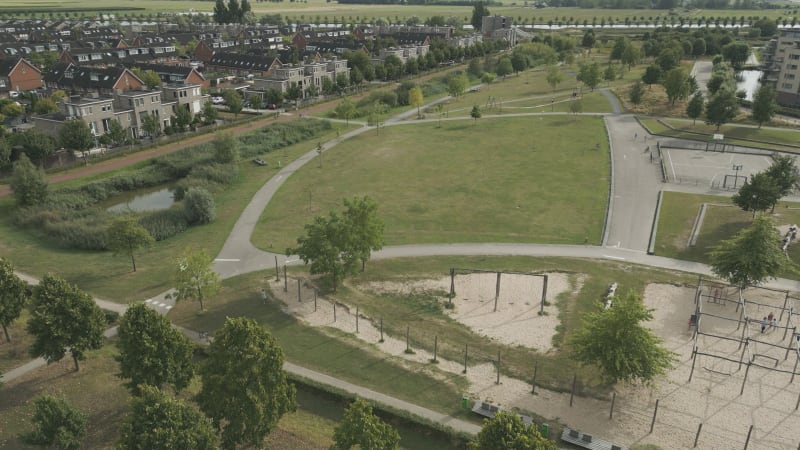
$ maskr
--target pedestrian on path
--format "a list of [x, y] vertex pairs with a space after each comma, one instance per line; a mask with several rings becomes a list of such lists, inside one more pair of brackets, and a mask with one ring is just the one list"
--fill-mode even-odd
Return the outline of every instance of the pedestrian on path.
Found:
[[767, 317], [763, 317], [761, 323], [761, 331], [762, 335], [764, 333], [766, 329], [768, 324]]

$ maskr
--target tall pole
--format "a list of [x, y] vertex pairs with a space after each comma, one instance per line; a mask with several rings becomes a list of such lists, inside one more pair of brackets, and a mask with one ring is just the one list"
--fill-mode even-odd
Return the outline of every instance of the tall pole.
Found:
[[743, 169], [741, 164], [734, 164], [733, 167], [734, 172], [735, 170], [734, 189], [734, 191], [737, 187], [738, 181], [738, 172]]
[[279, 273], [278, 258], [276, 254], [275, 259], [275, 266], [276, 280], [274, 281], [278, 282], [279, 280]]
[[284, 292], [288, 292], [288, 286], [287, 269], [286, 265], [283, 266], [284, 270]]
[[654, 412], [651, 423], [650, 430], [650, 434], [652, 433], [654, 428], [654, 424], [656, 420], [658, 409], [659, 403], [659, 399], [656, 399], [655, 407]]
[[497, 272], [496, 291], [494, 305], [494, 312], [498, 311], [497, 310], [497, 306], [500, 289], [501, 273], [502, 272]]
[[452, 306], [452, 300], [454, 296], [454, 281], [455, 269], [451, 267], [450, 272], [450, 280], [451, 278], [449, 297], [449, 302]]

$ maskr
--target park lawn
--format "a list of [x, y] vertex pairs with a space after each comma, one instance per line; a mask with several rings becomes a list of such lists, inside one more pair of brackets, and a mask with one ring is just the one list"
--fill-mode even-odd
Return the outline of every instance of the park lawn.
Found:
[[[278, 171], [278, 160], [284, 165], [309, 151], [313, 144], [305, 141], [292, 146], [269, 153], [260, 157], [268, 163], [267, 167], [256, 166], [249, 161], [242, 161], [239, 174], [224, 191], [216, 193], [217, 219], [209, 225], [190, 228], [185, 232], [167, 240], [156, 243], [150, 250], [136, 254], [137, 272], [132, 272], [129, 258], [122, 256], [115, 257], [109, 252], [96, 252], [65, 249], [47, 241], [46, 237], [37, 232], [28, 232], [13, 225], [12, 220], [14, 205], [12, 195], [0, 199], [0, 254], [12, 261], [17, 270], [38, 278], [47, 273], [54, 273], [77, 285], [82, 289], [103, 298], [120, 303], [126, 303], [151, 297], [172, 287], [173, 262], [187, 248], [203, 248], [212, 258], [219, 252], [235, 222], [256, 191]], [[334, 124], [334, 130], [318, 138], [323, 142], [348, 129], [344, 124]]]
[[[728, 204], [732, 205], [730, 198], [719, 196], [670, 192], [664, 192], [656, 238], [655, 255], [705, 263], [709, 263], [708, 252], [722, 240], [729, 239], [752, 222], [752, 212], [743, 211], [735, 206], [708, 206], [697, 240], [695, 248], [687, 246], [701, 203]], [[800, 223], [800, 204], [788, 202], [780, 202], [772, 215], [778, 225], [788, 225]], [[800, 245], [790, 246], [789, 255], [793, 261], [800, 261]], [[781, 274], [793, 278], [797, 275]]]
[[[257, 272], [225, 280], [223, 288], [214, 301], [208, 303], [207, 310], [201, 314], [197, 303], [179, 303], [170, 311], [169, 316], [173, 323], [193, 330], [208, 331], [211, 335], [223, 326], [227, 317], [251, 317], [267, 328], [277, 340], [284, 352], [286, 360], [338, 378], [448, 414], [461, 414], [458, 405], [465, 382], [463, 378], [439, 373], [427, 366], [407, 363], [387, 357], [360, 341], [334, 329], [322, 329], [306, 326], [284, 312], [275, 300], [265, 305], [260, 301], [258, 294], [264, 284], [265, 272]], [[272, 271], [265, 275], [272, 277]]]
[[23, 309], [19, 318], [10, 324], [8, 331], [11, 338], [10, 343], [5, 340], [5, 336], [0, 328], [0, 372], [6, 372], [11, 369], [15, 368], [31, 360], [31, 357], [28, 352], [34, 340], [32, 335], [28, 334], [26, 328], [30, 313], [28, 309]]
[[[606, 206], [608, 186], [608, 150], [603, 123], [599, 117], [544, 117], [532, 130], [530, 117], [455, 121], [417, 123], [382, 128], [379, 135], [371, 130], [324, 153], [322, 165], [311, 163], [296, 172], [280, 189], [265, 210], [251, 239], [258, 248], [284, 249], [294, 244], [304, 225], [315, 216], [340, 208], [342, 199], [356, 195], [368, 195], [378, 202], [380, 215], [386, 224], [386, 244], [465, 242], [542, 242], [580, 244], [599, 242]], [[600, 150], [591, 151], [599, 142]]]

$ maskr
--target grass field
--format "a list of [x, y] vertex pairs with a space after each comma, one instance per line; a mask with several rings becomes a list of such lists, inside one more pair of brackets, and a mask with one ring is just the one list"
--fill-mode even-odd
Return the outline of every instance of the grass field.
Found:
[[[310, 144], [305, 142], [262, 156], [269, 163], [268, 167], [255, 166], [248, 161], [241, 162], [239, 175], [225, 191], [216, 195], [217, 219], [209, 225], [194, 227], [170, 239], [157, 243], [149, 250], [137, 256], [137, 273], [130, 272], [130, 261], [124, 257], [115, 257], [109, 252], [93, 252], [62, 249], [48, 242], [45, 236], [17, 228], [12, 222], [13, 210], [13, 200], [11, 196], [0, 198], [0, 253], [11, 261], [18, 270], [36, 277], [49, 273], [55, 273], [87, 291], [110, 300], [122, 303], [145, 299], [170, 288], [172, 281], [172, 262], [187, 246], [202, 247], [212, 256], [217, 254], [238, 217], [256, 190], [277, 172], [279, 159], [285, 164], [308, 151]], [[325, 141], [335, 136], [337, 132], [333, 131], [319, 138]], [[344, 124], [336, 124], [334, 128], [345, 130]], [[108, 172], [105, 177], [117, 172]]]
[[[737, 207], [715, 206], [707, 207], [705, 216], [695, 247], [689, 247], [688, 243], [695, 220], [699, 212], [700, 205], [704, 203], [731, 204], [730, 198], [719, 196], [665, 192], [664, 194], [658, 226], [655, 250], [656, 255], [686, 260], [708, 263], [709, 259], [707, 255], [711, 247], [723, 240], [731, 238], [739, 231], [750, 224], [752, 220], [752, 213], [743, 211]], [[773, 216], [778, 225], [787, 225], [800, 223], [800, 212], [796, 203], [781, 202], [776, 207]], [[800, 261], [800, 245], [790, 246], [789, 255], [793, 261]]]
[[282, 250], [293, 243], [311, 217], [340, 207], [342, 198], [358, 195], [371, 195], [379, 205], [379, 213], [386, 223], [386, 244], [453, 242], [546, 242], [579, 244], [599, 242], [608, 190], [608, 152], [602, 120], [596, 117], [561, 117], [485, 119], [443, 122], [440, 129], [436, 123], [394, 126], [363, 134], [323, 154], [322, 169], [314, 162], [295, 173], [282, 187], [264, 211], [252, 240], [258, 247]]
[[[782, 144], [791, 144], [797, 146], [800, 141], [800, 132], [790, 129], [779, 129], [747, 127], [728, 124], [721, 127], [719, 132], [725, 136], [723, 142], [730, 144], [771, 149], [794, 153], [800, 153], [800, 148]], [[652, 133], [661, 135], [700, 141], [708, 141], [715, 132], [716, 126], [706, 126], [700, 119], [695, 126], [689, 121], [674, 119], [663, 119], [663, 124], [656, 119], [642, 116], [639, 121]], [[758, 142], [736, 139], [737, 137], [758, 140]], [[668, 127], [664, 123], [671, 124], [673, 128]], [[706, 133], [708, 134], [699, 134], [695, 132]]]

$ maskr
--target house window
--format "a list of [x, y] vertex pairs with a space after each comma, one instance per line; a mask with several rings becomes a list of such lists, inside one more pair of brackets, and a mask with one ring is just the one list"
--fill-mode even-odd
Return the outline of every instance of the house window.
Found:
[[791, 54], [789, 57], [790, 60], [800, 60], [800, 54]]
[[787, 89], [792, 89], [792, 83], [783, 83], [782, 86], [782, 88]]

